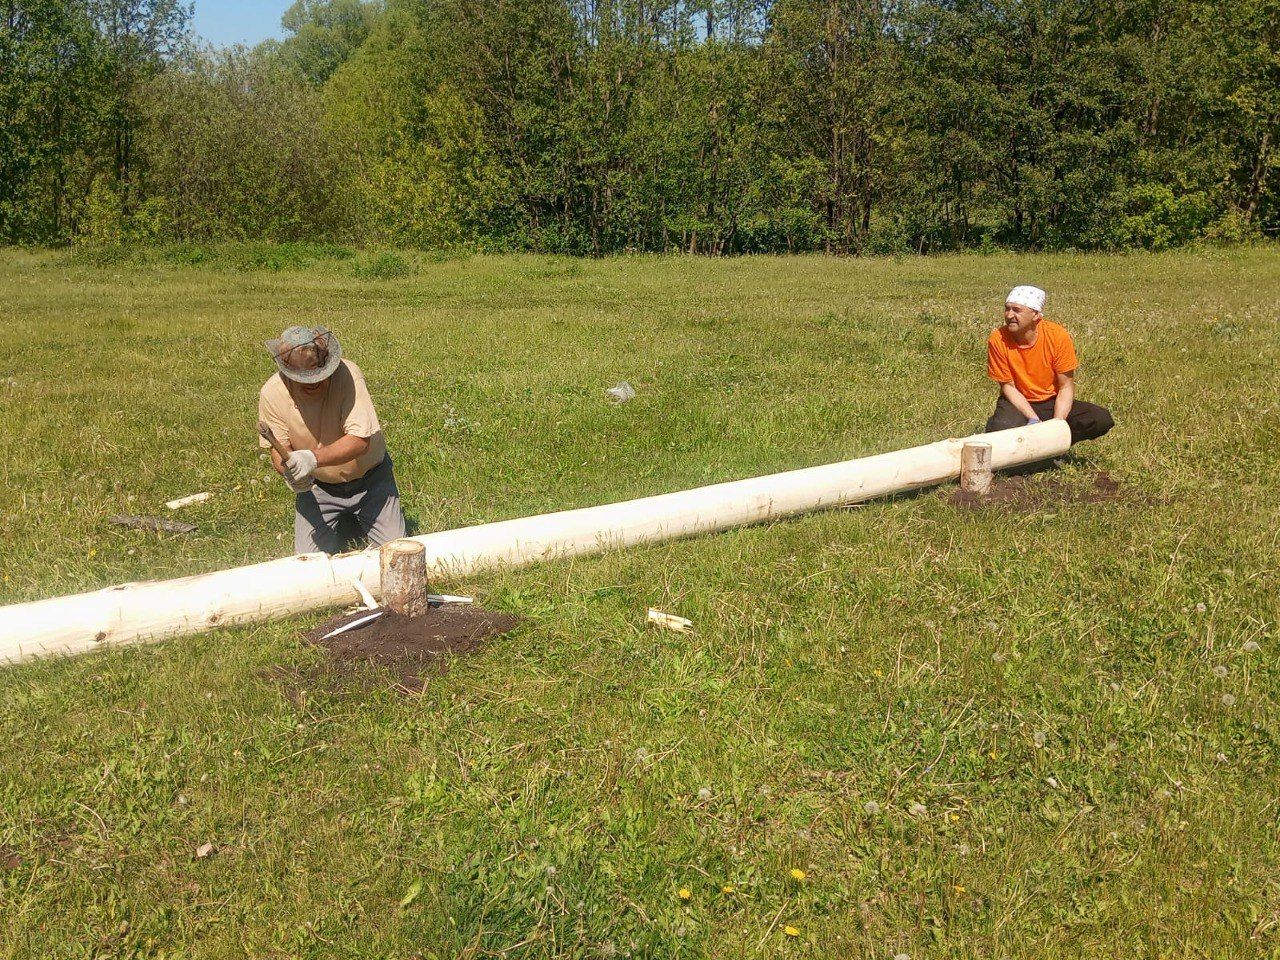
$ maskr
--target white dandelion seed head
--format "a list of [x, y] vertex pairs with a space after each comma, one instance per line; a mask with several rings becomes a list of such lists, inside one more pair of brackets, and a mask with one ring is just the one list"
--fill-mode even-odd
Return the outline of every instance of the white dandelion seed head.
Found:
[[1033, 735], [1033, 739], [1036, 747], [1041, 748], [1045, 746], [1047, 739], [1047, 734], [1043, 731], [1036, 731]]
[[971, 849], [967, 843], [961, 843], [957, 845], [956, 850], [957, 854], [962, 857], [966, 857], [970, 855]]
[[1195, 607], [1196, 612], [1200, 613], [1204, 613], [1208, 610], [1206, 604], [1202, 602], [1198, 602]]
[[1235, 705], [1237, 701], [1235, 696], [1229, 693], [1227, 693], [1222, 695], [1221, 700], [1222, 705], [1229, 708]]
[[549, 877], [553, 877], [557, 874], [557, 869], [554, 865], [550, 865], [546, 867], [546, 873]]
[[1001, 664], [1005, 662], [1006, 658], [1005, 654], [1001, 652], [995, 652], [992, 656], [992, 661], [997, 664]]
[[647, 762], [650, 756], [649, 752], [645, 747], [641, 747], [636, 750], [634, 755], [636, 762], [641, 763]]
[[875, 816], [879, 814], [881, 809], [879, 804], [875, 800], [870, 800], [865, 803], [863, 808], [865, 813], [870, 816]]
[[705, 801], [711, 799], [712, 795], [712, 790], [708, 787], [703, 787], [698, 792], [698, 799]]
[[894, 955], [893, 960], [911, 960], [910, 955], [904, 952], [899, 952]]
[[927, 809], [925, 805], [915, 802], [910, 805], [909, 810], [910, 814], [914, 816], [920, 817], [927, 814]]
[[768, 797], [771, 793], [771, 788], [767, 785], [761, 785], [758, 789], [759, 795], [763, 797]]
[[1255, 652], [1260, 649], [1260, 645], [1255, 640], [1248, 640], [1242, 646], [1242, 650], [1245, 652]]
[[1053, 777], [1051, 776], [1046, 778], [1046, 782], [1051, 788], [1055, 789], [1059, 789], [1059, 782]]
[[993, 633], [999, 633], [999, 628], [998, 624], [994, 621], [988, 621], [985, 625], [988, 630]]
[[1229, 673], [1228, 667], [1220, 664], [1213, 668], [1213, 672], [1214, 676], [1220, 679], [1227, 677]]

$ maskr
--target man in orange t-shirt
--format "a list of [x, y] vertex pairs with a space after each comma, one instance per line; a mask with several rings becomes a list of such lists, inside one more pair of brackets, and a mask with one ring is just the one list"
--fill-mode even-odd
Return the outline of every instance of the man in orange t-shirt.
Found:
[[1070, 428], [1072, 443], [1101, 437], [1115, 425], [1110, 412], [1101, 406], [1076, 400], [1074, 375], [1078, 365], [1073, 342], [1066, 329], [1042, 316], [1046, 293], [1034, 286], [1017, 286], [1006, 297], [1003, 326], [993, 331], [988, 340], [988, 377], [1001, 385], [995, 409], [986, 426], [987, 432], [1009, 429], [1052, 419], [1064, 419]]

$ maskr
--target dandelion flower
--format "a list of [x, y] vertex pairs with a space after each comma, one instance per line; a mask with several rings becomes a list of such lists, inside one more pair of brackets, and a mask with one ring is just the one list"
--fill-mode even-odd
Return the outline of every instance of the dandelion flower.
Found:
[[1236, 697], [1230, 693], [1222, 694], [1221, 700], [1222, 706], [1230, 708], [1236, 704]]
[[735, 888], [732, 884], [727, 884], [722, 887], [722, 893], [727, 894], [731, 894], [735, 892]]
[[790, 876], [797, 881], [803, 881], [806, 877], [806, 872], [798, 868], [793, 868], [790, 872]]
[[870, 800], [865, 803], [863, 808], [866, 814], [870, 816], [877, 816], [880, 812], [880, 806], [875, 800]]
[[784, 934], [789, 937], [798, 937], [800, 933], [799, 929], [790, 925], [784, 927]]
[[955, 892], [960, 893], [966, 893], [966, 887], [960, 884], [956, 884], [953, 888]]
[[678, 892], [678, 897], [682, 900], [688, 900], [692, 897], [691, 891], [687, 888], [681, 887]]
[[1224, 665], [1218, 665], [1213, 668], [1213, 675], [1220, 679], [1227, 677], [1229, 672], [1228, 667]]

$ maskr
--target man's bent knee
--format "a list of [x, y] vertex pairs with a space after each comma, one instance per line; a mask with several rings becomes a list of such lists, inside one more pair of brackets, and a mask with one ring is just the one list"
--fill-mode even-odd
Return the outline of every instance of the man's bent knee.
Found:
[[1098, 405], [1090, 404], [1081, 409], [1073, 410], [1074, 416], [1067, 418], [1071, 431], [1073, 444], [1081, 441], [1097, 439], [1108, 433], [1114, 427], [1114, 420], [1109, 410]]

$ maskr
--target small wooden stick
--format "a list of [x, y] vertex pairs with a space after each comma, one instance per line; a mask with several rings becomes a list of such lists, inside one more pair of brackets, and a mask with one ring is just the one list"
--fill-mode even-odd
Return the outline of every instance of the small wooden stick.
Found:
[[270, 426], [263, 421], [258, 421], [258, 432], [271, 446], [275, 451], [283, 460], [287, 461], [291, 453], [279, 442]]

